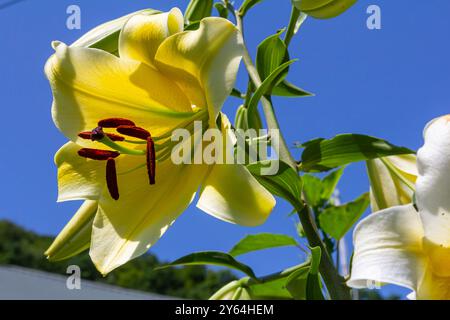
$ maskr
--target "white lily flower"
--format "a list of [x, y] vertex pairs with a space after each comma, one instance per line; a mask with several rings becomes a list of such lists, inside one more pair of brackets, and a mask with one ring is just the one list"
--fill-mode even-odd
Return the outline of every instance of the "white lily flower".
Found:
[[374, 282], [395, 284], [414, 290], [408, 298], [427, 299], [450, 299], [450, 114], [433, 120], [425, 127], [424, 134], [425, 145], [419, 150], [417, 156], [418, 176], [416, 183], [416, 210], [413, 204], [392, 207], [372, 214], [360, 222], [355, 229], [353, 237], [355, 250], [353, 259], [351, 277], [348, 282], [349, 286], [355, 288], [369, 287]]

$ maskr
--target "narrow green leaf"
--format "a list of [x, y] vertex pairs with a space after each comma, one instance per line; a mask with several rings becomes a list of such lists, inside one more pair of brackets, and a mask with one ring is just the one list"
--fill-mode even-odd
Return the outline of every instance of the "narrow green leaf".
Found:
[[[247, 168], [260, 183], [273, 194], [283, 198], [290, 202], [295, 207], [301, 206], [302, 181], [300, 176], [298, 176], [297, 172], [287, 164], [279, 160], [267, 160], [248, 164]], [[264, 175], [263, 169], [275, 165], [274, 161], [278, 162], [278, 171], [276, 175]]]
[[248, 104], [248, 110], [249, 114], [256, 112], [258, 104], [261, 98], [266, 94], [270, 92], [270, 91], [276, 83], [278, 76], [288, 68], [292, 63], [297, 60], [291, 60], [282, 64], [273, 71], [262, 83], [254, 93], [250, 100]]
[[360, 161], [393, 155], [406, 154], [410, 154], [415, 152], [407, 148], [396, 146], [384, 140], [369, 136], [357, 134], [340, 134], [331, 139], [315, 139], [302, 145], [305, 149], [303, 150], [300, 169], [307, 172], [316, 172], [325, 171], [354, 162]]
[[207, 17], [211, 16], [213, 4], [213, 0], [191, 0], [186, 9], [185, 14], [184, 16], [187, 23], [190, 24], [193, 22], [199, 21], [204, 18]]
[[238, 270], [253, 278], [257, 278], [256, 277], [252, 269], [248, 266], [235, 260], [232, 256], [226, 253], [215, 251], [204, 251], [190, 254], [180, 258], [175, 261], [165, 265], [159, 267], [154, 270], [157, 270], [175, 266], [188, 265], [213, 265], [222, 266]]
[[189, 24], [184, 27], [184, 30], [187, 31], [197, 30], [200, 26], [200, 21], [196, 21], [194, 22], [193, 22]]
[[248, 11], [249, 10], [254, 6], [262, 1], [263, 0], [245, 0], [241, 6], [239, 10], [241, 15], [244, 16], [245, 16]]
[[[256, 66], [259, 74], [262, 80], [264, 80], [269, 77], [272, 72], [283, 63], [289, 60], [286, 46], [283, 40], [280, 39], [280, 36], [284, 29], [276, 34], [270, 36], [263, 40], [258, 46], [256, 58]], [[287, 69], [282, 73], [280, 74], [277, 83], [282, 80], [289, 70]]]
[[279, 83], [273, 88], [271, 93], [276, 96], [293, 97], [303, 97], [314, 96], [314, 94], [305, 90], [302, 89], [287, 81], [288, 80], [284, 80]]
[[[278, 67], [289, 60], [289, 54], [285, 42], [279, 37], [284, 31], [284, 29], [279, 32], [264, 39], [258, 46], [256, 58], [256, 66], [261, 79], [264, 80]], [[276, 79], [272, 89], [271, 94], [279, 96], [292, 97], [296, 97], [311, 96], [312, 94], [298, 87], [284, 79], [289, 71], [287, 67]]]
[[214, 4], [214, 6], [218, 12], [220, 17], [227, 19], [228, 17], [228, 10], [226, 6], [222, 3], [220, 2], [218, 2]]
[[320, 275], [318, 274], [309, 273], [307, 277], [306, 294], [306, 299], [309, 300], [325, 300], [325, 299], [322, 292], [322, 287], [320, 279]]
[[340, 206], [332, 206], [325, 209], [319, 216], [320, 227], [329, 235], [338, 240], [342, 238], [361, 216], [367, 208], [370, 202], [370, 198], [368, 193], [365, 193], [354, 201]]
[[287, 246], [296, 246], [297, 244], [296, 240], [289, 236], [281, 234], [261, 233], [260, 234], [250, 235], [247, 236], [241, 240], [230, 250], [229, 254], [235, 257], [246, 253], [271, 248]]
[[321, 248], [317, 246], [318, 247], [312, 247], [311, 250], [311, 261], [310, 268], [309, 272], [312, 274], [318, 274], [319, 272], [319, 267], [321, 259], [321, 255], [322, 253]]
[[293, 273], [287, 278], [286, 283], [286, 287], [293, 297], [298, 300], [324, 300], [320, 279], [319, 271], [319, 267], [321, 259], [321, 251], [320, 247], [311, 247], [311, 253], [310, 260], [309, 264], [301, 268]]

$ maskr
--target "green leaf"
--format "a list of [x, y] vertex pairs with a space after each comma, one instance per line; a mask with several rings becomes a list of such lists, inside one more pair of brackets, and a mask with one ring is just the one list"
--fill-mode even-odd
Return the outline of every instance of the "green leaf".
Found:
[[303, 190], [306, 198], [306, 202], [313, 208], [320, 208], [328, 202], [332, 195], [343, 173], [344, 167], [339, 169], [332, 172], [321, 180], [317, 177], [311, 174], [305, 174], [302, 176], [303, 184]]
[[367, 208], [370, 202], [370, 198], [368, 193], [365, 193], [353, 202], [350, 202], [340, 206], [331, 206], [322, 211], [318, 218], [319, 219], [320, 227], [328, 234], [337, 240], [341, 239], [361, 216]]
[[332, 172], [324, 178], [322, 180], [322, 191], [321, 196], [322, 200], [327, 201], [330, 199], [344, 171], [345, 167], [342, 167]]
[[228, 10], [226, 6], [222, 3], [220, 2], [218, 2], [214, 4], [214, 6], [218, 12], [220, 17], [227, 19], [228, 17]]
[[[288, 57], [287, 48], [283, 40], [280, 39], [281, 33], [285, 31], [283, 30], [276, 34], [269, 36], [258, 45], [257, 53], [256, 58], [256, 66], [259, 74], [262, 80], [264, 80], [269, 77], [272, 72], [283, 63], [289, 60]], [[278, 82], [287, 75], [288, 69], [283, 72], [279, 76]]]
[[200, 21], [197, 21], [193, 22], [185, 26], [184, 29], [186, 31], [197, 30], [200, 26]]
[[252, 298], [260, 300], [286, 299], [292, 299], [292, 295], [287, 289], [285, 285], [286, 281], [286, 277], [278, 279], [259, 284], [257, 283], [250, 286], [252, 294]]
[[322, 181], [317, 177], [309, 174], [306, 174], [302, 176], [303, 185], [303, 189], [308, 205], [314, 208], [319, 207], [321, 204], [322, 200], [321, 196], [323, 191]]
[[250, 100], [248, 104], [248, 110], [249, 114], [256, 112], [258, 104], [260, 100], [265, 94], [269, 93], [278, 80], [278, 76], [284, 72], [292, 63], [297, 60], [291, 60], [282, 64], [273, 71], [262, 83], [254, 93]]
[[[279, 32], [268, 37], [259, 44], [256, 57], [256, 64], [257, 70], [262, 80], [265, 80], [278, 67], [289, 60], [289, 54], [285, 42], [279, 38], [284, 29]], [[281, 73], [276, 80], [271, 92], [273, 95], [289, 97], [296, 97], [311, 96], [312, 94], [298, 87], [284, 79], [288, 72], [288, 67], [287, 69]]]
[[207, 17], [211, 16], [213, 4], [213, 0], [191, 0], [186, 9], [185, 14], [184, 16], [187, 23], [190, 24], [193, 22], [199, 21], [204, 18]]
[[307, 282], [310, 266], [306, 266], [301, 268], [293, 273], [287, 278], [285, 287], [290, 293], [294, 299], [299, 300], [306, 300], [306, 294]]
[[287, 81], [288, 80], [283, 80], [283, 81], [279, 83], [273, 88], [271, 93], [276, 96], [293, 97], [301, 97], [314, 96], [314, 94], [310, 92], [304, 90]]
[[396, 146], [384, 140], [369, 136], [357, 134], [340, 134], [331, 139], [315, 139], [302, 145], [305, 148], [302, 154], [300, 169], [307, 172], [316, 172], [325, 171], [354, 162], [394, 155], [415, 153], [408, 148]]
[[286, 281], [286, 287], [293, 297], [298, 300], [324, 300], [320, 279], [319, 271], [319, 267], [321, 259], [321, 251], [320, 247], [312, 247], [311, 250], [310, 263], [296, 271], [289, 276]]
[[256, 277], [252, 269], [248, 266], [235, 260], [232, 256], [226, 253], [215, 251], [204, 251], [190, 254], [180, 258], [175, 261], [157, 268], [154, 270], [158, 270], [166, 268], [175, 266], [188, 265], [213, 265], [222, 266], [238, 270], [253, 278], [257, 278]]
[[257, 4], [263, 0], [245, 0], [243, 4], [241, 5], [240, 10], [239, 9], [241, 15], [244, 16], [248, 11], [250, 9]]
[[[303, 186], [301, 178], [294, 169], [284, 162], [279, 160], [264, 160], [247, 165], [247, 168], [258, 181], [268, 190], [275, 195], [283, 198], [290, 202], [295, 207], [302, 206], [300, 199], [301, 199], [302, 187]], [[264, 175], [262, 170], [276, 164], [272, 163], [275, 161], [278, 162], [278, 171], [276, 175]]]
[[319, 269], [321, 258], [321, 248], [317, 246], [318, 247], [312, 247], [311, 250], [311, 261], [310, 268], [309, 272], [312, 274], [317, 274], [319, 273]]
[[229, 254], [235, 257], [249, 252], [278, 247], [287, 246], [296, 246], [297, 244], [296, 240], [289, 236], [281, 234], [262, 233], [254, 235], [249, 235], [241, 240], [230, 250]]
[[306, 295], [306, 299], [309, 300], [325, 300], [325, 299], [322, 292], [322, 287], [319, 274], [315, 274], [309, 273], [307, 278]]

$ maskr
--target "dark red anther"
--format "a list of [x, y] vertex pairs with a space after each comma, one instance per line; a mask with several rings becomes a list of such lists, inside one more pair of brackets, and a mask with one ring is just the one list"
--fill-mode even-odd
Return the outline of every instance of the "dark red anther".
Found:
[[98, 122], [98, 126], [106, 128], [116, 128], [122, 125], [136, 126], [134, 125], [136, 124], [132, 121], [127, 119], [121, 118], [108, 118], [106, 119], [101, 120]]
[[146, 130], [142, 128], [134, 126], [124, 125], [117, 127], [117, 131], [122, 134], [125, 135], [140, 139], [145, 140], [151, 136], [149, 132]]
[[119, 194], [116, 169], [115, 161], [113, 158], [109, 158], [108, 160], [107, 158], [106, 173], [106, 178], [108, 190], [111, 196], [114, 200], [118, 200], [119, 198]]
[[147, 171], [150, 185], [156, 184], [155, 183], [155, 178], [156, 162], [155, 147], [153, 139], [149, 136], [147, 139], [146, 161], [147, 165]]
[[[105, 135], [109, 137], [112, 141], [124, 141], [125, 139], [124, 137], [116, 134], [110, 133], [105, 133]], [[93, 140], [94, 141], [98, 139], [93, 139], [93, 135], [92, 132], [86, 131], [88, 132], [80, 132], [78, 135], [80, 138]]]
[[120, 155], [120, 153], [116, 151], [103, 150], [97, 149], [85, 148], [83, 148], [77, 151], [79, 156], [95, 160], [107, 160], [110, 158], [115, 158]]

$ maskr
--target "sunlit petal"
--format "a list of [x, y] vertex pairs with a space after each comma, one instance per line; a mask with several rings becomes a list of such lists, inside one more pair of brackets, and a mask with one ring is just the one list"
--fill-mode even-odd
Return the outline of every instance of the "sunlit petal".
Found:
[[200, 165], [183, 165], [175, 166], [169, 160], [157, 165], [156, 184], [151, 186], [148, 182], [145, 167], [117, 177], [120, 190], [120, 200], [114, 201], [106, 191], [99, 201], [99, 209], [94, 222], [90, 255], [97, 268], [101, 273], [105, 274], [134, 258], [143, 254], [156, 243], [174, 221], [186, 208], [192, 200], [206, 172], [206, 168]]
[[386, 209], [370, 215], [359, 223], [355, 229], [353, 237], [355, 247], [352, 262], [351, 279], [346, 283], [353, 288], [363, 288], [380, 283], [387, 283], [394, 284], [415, 290], [420, 282], [426, 270], [428, 262], [426, 255], [422, 252], [422, 242], [423, 232], [420, 218], [412, 205], [405, 205]]
[[445, 116], [434, 120], [428, 124], [424, 131], [424, 137], [425, 141], [424, 145], [418, 152], [418, 161], [419, 177], [416, 184], [416, 199], [425, 232], [425, 236], [431, 241], [439, 245], [450, 247], [450, 142], [450, 116]]
[[183, 16], [181, 12], [178, 8], [174, 8], [170, 12], [152, 15], [135, 15], [128, 20], [122, 29], [119, 40], [119, 56], [122, 58], [128, 58], [140, 61], [152, 66], [156, 52], [159, 46], [167, 37], [183, 30]]
[[156, 53], [155, 62], [158, 68], [177, 82], [185, 91], [194, 103], [199, 107], [205, 107], [206, 102], [209, 112], [212, 126], [225, 100], [233, 88], [242, 54], [242, 41], [236, 28], [232, 23], [225, 19], [213, 17], [202, 19], [198, 30], [179, 33], [166, 39], [161, 45]]
[[157, 71], [137, 61], [121, 59], [101, 50], [85, 48], [72, 48], [60, 43], [56, 49], [56, 53], [48, 60], [45, 69], [52, 88], [54, 99], [52, 113], [55, 124], [68, 138], [80, 144], [85, 142], [76, 136], [81, 131], [91, 130], [97, 126], [97, 122], [101, 119], [112, 117], [122, 117], [135, 120], [139, 126], [144, 126], [155, 135], [173, 128], [193, 115], [190, 102], [176, 84]]

